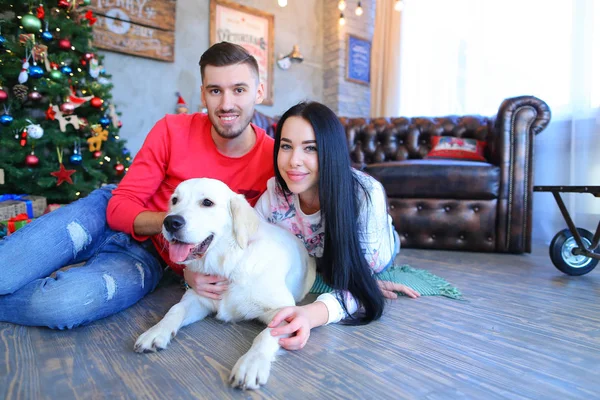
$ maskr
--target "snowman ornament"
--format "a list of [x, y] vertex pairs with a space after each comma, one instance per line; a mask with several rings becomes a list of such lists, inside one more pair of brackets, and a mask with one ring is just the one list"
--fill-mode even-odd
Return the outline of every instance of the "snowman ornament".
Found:
[[33, 139], [39, 139], [43, 136], [44, 132], [43, 128], [38, 124], [29, 124], [26, 129], [28, 136]]

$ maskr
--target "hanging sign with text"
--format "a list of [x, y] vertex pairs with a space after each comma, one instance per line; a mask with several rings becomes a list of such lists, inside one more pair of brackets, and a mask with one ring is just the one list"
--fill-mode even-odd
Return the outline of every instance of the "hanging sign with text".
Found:
[[369, 85], [370, 81], [371, 44], [371, 42], [369, 41], [350, 34], [347, 37], [346, 60], [346, 80], [360, 84]]
[[98, 17], [98, 21], [94, 26], [93, 34], [95, 47], [106, 50], [166, 61], [174, 62], [174, 37], [176, 0], [92, 0], [91, 8]]

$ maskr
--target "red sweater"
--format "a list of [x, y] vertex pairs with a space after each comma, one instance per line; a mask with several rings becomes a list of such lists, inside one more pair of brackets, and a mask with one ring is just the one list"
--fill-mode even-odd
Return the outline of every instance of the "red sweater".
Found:
[[[256, 143], [249, 153], [239, 158], [230, 158], [219, 153], [211, 137], [211, 124], [206, 114], [192, 114], [168, 115], [159, 120], [147, 136], [145, 141], [124, 178], [114, 191], [107, 208], [107, 222], [112, 229], [131, 234], [138, 242], [148, 239], [133, 232], [134, 219], [143, 211], [167, 211], [170, 197], [177, 185], [186, 179], [206, 177], [221, 180], [234, 191], [245, 195], [250, 204], [254, 205], [260, 196], [266, 189], [266, 181], [274, 175], [273, 164], [273, 153], [274, 141], [261, 129], [252, 124], [256, 137]], [[161, 233], [151, 237], [155, 247], [165, 261], [178, 273], [182, 273], [183, 266], [170, 261], [167, 243]]]

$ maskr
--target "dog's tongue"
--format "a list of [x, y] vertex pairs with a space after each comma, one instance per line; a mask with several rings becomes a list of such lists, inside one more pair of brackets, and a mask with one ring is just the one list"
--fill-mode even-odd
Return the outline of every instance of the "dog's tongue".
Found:
[[169, 248], [169, 256], [172, 262], [180, 262], [185, 261], [188, 256], [190, 252], [195, 246], [191, 244], [175, 243], [170, 243]]

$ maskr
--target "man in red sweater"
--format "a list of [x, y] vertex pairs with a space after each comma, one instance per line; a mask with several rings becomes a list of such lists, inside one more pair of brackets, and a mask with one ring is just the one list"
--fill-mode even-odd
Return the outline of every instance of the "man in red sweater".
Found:
[[[155, 288], [162, 275], [162, 268], [166, 263], [178, 274], [183, 274], [181, 266], [169, 261], [168, 244], [161, 234], [170, 196], [179, 183], [190, 178], [208, 177], [223, 181], [254, 204], [266, 188], [266, 182], [273, 174], [273, 140], [261, 129], [250, 123], [255, 105], [263, 100], [263, 86], [259, 81], [257, 60], [240, 46], [224, 42], [211, 46], [201, 57], [202, 98], [209, 114], [168, 115], [156, 123], [143, 144], [127, 174], [117, 188], [107, 186], [95, 191], [85, 198], [52, 212], [21, 229], [0, 243], [0, 321], [62, 329], [69, 329], [110, 315], [129, 307]], [[193, 274], [185, 278], [201, 295], [217, 298], [226, 285], [214, 285], [223, 278]], [[58, 273], [55, 279], [47, 276], [64, 266], [84, 262], [83, 266]]]

